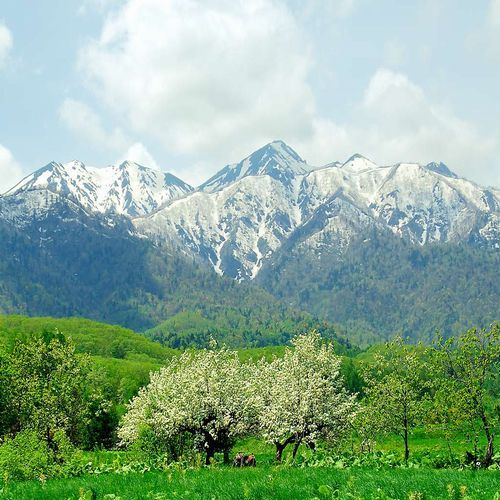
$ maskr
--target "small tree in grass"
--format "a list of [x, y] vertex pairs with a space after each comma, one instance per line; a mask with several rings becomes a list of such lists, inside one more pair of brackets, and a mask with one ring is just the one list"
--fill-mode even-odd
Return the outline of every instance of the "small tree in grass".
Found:
[[79, 441], [81, 428], [94, 418], [98, 412], [106, 411], [107, 405], [98, 388], [88, 388], [87, 383], [91, 372], [90, 357], [85, 354], [76, 354], [73, 342], [57, 331], [46, 331], [25, 341], [17, 341], [12, 351], [4, 357], [5, 369], [5, 392], [4, 396], [8, 411], [10, 427], [2, 430], [11, 434], [28, 429], [36, 431], [47, 443], [50, 448], [54, 445], [54, 436], [57, 430], [63, 430], [74, 443]]
[[334, 353], [333, 344], [323, 342], [317, 331], [296, 337], [292, 342], [294, 348], [287, 348], [283, 358], [275, 358], [270, 364], [263, 361], [258, 365], [257, 395], [260, 403], [259, 419], [260, 431], [265, 439], [276, 446], [276, 460], [281, 462], [283, 452], [288, 445], [293, 443], [293, 457], [295, 457], [300, 445], [304, 443], [313, 448], [319, 437], [331, 440], [338, 439], [347, 431], [356, 411], [355, 395], [351, 395], [345, 390], [340, 372], [341, 358]]
[[[492, 463], [494, 451], [494, 430], [498, 425], [500, 408], [499, 403], [499, 393], [500, 325], [498, 323], [486, 330], [471, 329], [462, 335], [445, 341], [440, 337], [434, 350], [430, 351], [434, 354], [436, 395], [441, 407], [433, 412], [437, 421], [473, 434], [475, 447], [474, 459], [486, 467]], [[483, 432], [486, 439], [486, 447], [482, 458], [478, 458], [478, 431]]]
[[386, 344], [382, 352], [376, 354], [373, 362], [365, 373], [365, 380], [367, 384], [365, 391], [366, 395], [364, 412], [369, 416], [371, 424], [376, 432], [398, 434], [403, 439], [405, 461], [407, 462], [410, 454], [409, 443], [409, 436], [413, 428], [423, 421], [428, 405], [428, 385], [425, 361], [418, 348], [404, 344], [401, 338], [397, 338]]
[[168, 365], [157, 372], [151, 374], [151, 382], [130, 402], [128, 412], [124, 417], [119, 430], [119, 436], [125, 445], [138, 440], [141, 431], [146, 427], [154, 432], [159, 441], [167, 443], [186, 433], [192, 435], [200, 450], [206, 453], [206, 465], [210, 463], [216, 452], [224, 452], [225, 461], [229, 461], [229, 451], [235, 439], [249, 432], [255, 422], [255, 407], [252, 386], [254, 373], [250, 367], [241, 363], [236, 353], [223, 348], [215, 350], [187, 351], [180, 356], [171, 360]]

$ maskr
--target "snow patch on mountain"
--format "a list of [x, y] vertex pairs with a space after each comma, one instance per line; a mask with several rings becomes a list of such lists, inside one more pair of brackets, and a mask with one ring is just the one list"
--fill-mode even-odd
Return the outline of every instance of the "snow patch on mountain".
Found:
[[475, 238], [498, 242], [499, 234], [499, 194], [457, 177], [441, 164], [401, 163], [383, 167], [356, 153], [344, 163], [334, 162], [319, 168], [311, 168], [291, 149], [280, 144], [270, 143], [237, 164], [228, 166], [194, 192], [145, 218], [138, 218], [133, 221], [139, 232], [166, 240], [175, 241], [209, 262], [219, 274], [225, 274], [239, 280], [255, 278], [265, 262], [271, 259], [277, 250], [298, 248], [320, 255], [324, 252], [342, 252], [353, 238], [373, 230], [389, 231], [413, 243], [419, 244], [466, 241]]
[[291, 148], [282, 141], [278, 140], [266, 145], [253, 153], [238, 163], [227, 165], [199, 187], [200, 190], [206, 192], [214, 192], [224, 188], [226, 186], [248, 176], [268, 175], [286, 185], [290, 185], [293, 178], [297, 175], [302, 175], [308, 172], [309, 168], [304, 160]]
[[[43, 211], [49, 209], [51, 200], [55, 202], [61, 198], [75, 203], [83, 209], [91, 212], [104, 213], [113, 213], [130, 217], [143, 216], [174, 200], [191, 192], [193, 188], [171, 174], [165, 173], [127, 161], [120, 164], [102, 168], [90, 167], [77, 160], [62, 164], [52, 162], [31, 174], [3, 195], [2, 199], [11, 205], [14, 197], [18, 205], [23, 198], [26, 203], [25, 209], [29, 211]], [[39, 191], [39, 196], [31, 194]]]
[[291, 148], [281, 141], [273, 141], [237, 163], [225, 167], [195, 191], [177, 177], [130, 162], [104, 168], [89, 167], [78, 161], [63, 164], [53, 162], [31, 174], [0, 198], [0, 216], [20, 226], [50, 211], [63, 214], [106, 214], [110, 225], [117, 214], [131, 219], [137, 236], [168, 243], [178, 250], [208, 263], [216, 272], [241, 280], [254, 279], [278, 251], [283, 256], [290, 252], [308, 252], [319, 259], [327, 253], [341, 254], [353, 239], [366, 237], [373, 232], [390, 232], [414, 244], [453, 242], [478, 243], [500, 248], [500, 193], [497, 189], [483, 187], [457, 176], [442, 163], [402, 163], [383, 167], [357, 153], [344, 162], [334, 162], [317, 168], [311, 167]]

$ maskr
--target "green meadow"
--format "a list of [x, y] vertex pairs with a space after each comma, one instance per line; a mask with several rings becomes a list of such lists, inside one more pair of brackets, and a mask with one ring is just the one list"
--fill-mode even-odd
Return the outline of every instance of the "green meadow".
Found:
[[[294, 459], [291, 445], [284, 452], [281, 464], [275, 461], [275, 446], [250, 430], [230, 443], [230, 460], [239, 452], [256, 456], [256, 467], [236, 468], [223, 463], [224, 454], [218, 449], [211, 464], [206, 467], [204, 451], [179, 447], [179, 454], [174, 460], [168, 450], [156, 448], [161, 442], [148, 442], [148, 433], [125, 450], [116, 433], [127, 411], [127, 404], [150, 379], [150, 374], [182, 355], [181, 351], [168, 348], [130, 330], [78, 318], [61, 319], [0, 316], [0, 422], [3, 426], [3, 437], [0, 441], [0, 498], [11, 499], [204, 499], [458, 499], [500, 499], [500, 454], [496, 450], [489, 463], [472, 463], [466, 454], [477, 450], [476, 457], [482, 458], [488, 443], [478, 419], [468, 423], [460, 414], [454, 421], [441, 412], [435, 386], [424, 385], [425, 391], [416, 393], [412, 403], [418, 411], [409, 432], [409, 459], [405, 461], [403, 437], [382, 426], [390, 424], [389, 415], [380, 414], [381, 397], [368, 406], [370, 393], [362, 375], [364, 366], [374, 366], [385, 347], [379, 346], [341, 357], [339, 368], [346, 391], [357, 394], [371, 424], [371, 411], [379, 411], [377, 418], [382, 427], [353, 429], [332, 443], [319, 437], [313, 451], [303, 444]], [[81, 416], [88, 419], [97, 400], [103, 409], [84, 426], [70, 427], [60, 436], [50, 414], [37, 413], [46, 399], [63, 418], [67, 409], [58, 405], [56, 389], [64, 392], [75, 377], [63, 375], [57, 387], [48, 374], [61, 374], [56, 356], [82, 371], [82, 402], [90, 406]], [[244, 376], [263, 357], [267, 363], [286, 357], [285, 345], [237, 350]], [[486, 366], [492, 374], [481, 387], [487, 400], [485, 410], [492, 419], [492, 432], [496, 430], [495, 404], [498, 409], [497, 386], [497, 365]], [[396, 357], [384, 368], [390, 375], [399, 360], [413, 360], [422, 364], [430, 362], [423, 348], [407, 347], [389, 352]], [[45, 441], [45, 435], [34, 427], [31, 412], [35, 412], [41, 431], [48, 425], [54, 425], [54, 433]], [[7, 380], [31, 391], [28, 397], [19, 391], [9, 398]], [[464, 401], [443, 400], [455, 412], [466, 407], [466, 392]], [[44, 332], [61, 332], [74, 342], [74, 353], [64, 339]], [[33, 387], [15, 372], [18, 366], [36, 383]], [[11, 407], [20, 400], [28, 411], [15, 413]], [[418, 384], [432, 381], [430, 373], [419, 373]], [[408, 384], [404, 370], [394, 381]], [[24, 356], [19, 366], [13, 352]], [[94, 394], [95, 384], [99, 385], [100, 393]], [[397, 396], [392, 407], [398, 409]], [[369, 449], [364, 448], [368, 436]]]
[[300, 468], [264, 465], [254, 468], [236, 469], [224, 467], [123, 474], [88, 475], [76, 478], [11, 483], [3, 487], [2, 499], [90, 499], [95, 498], [120, 499], [211, 499], [310, 499], [459, 499], [464, 498], [491, 500], [498, 497], [500, 489], [500, 473], [491, 471], [414, 469], [384, 469], [362, 468], [350, 469], [320, 468]]

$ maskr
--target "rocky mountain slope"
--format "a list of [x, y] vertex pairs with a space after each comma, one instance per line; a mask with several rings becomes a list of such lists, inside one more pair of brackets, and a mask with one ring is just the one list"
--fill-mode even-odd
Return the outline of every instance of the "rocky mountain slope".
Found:
[[145, 215], [174, 199], [181, 197], [194, 189], [173, 175], [144, 167], [133, 162], [125, 161], [119, 165], [102, 168], [88, 167], [78, 160], [63, 164], [52, 162], [29, 175], [3, 195], [0, 207], [0, 215], [5, 219], [11, 219], [19, 225], [41, 216], [51, 209], [53, 205], [62, 201], [73, 204], [89, 213], [103, 213], [123, 215], [130, 217]]
[[477, 242], [499, 248], [500, 200], [498, 191], [481, 187], [470, 181], [458, 177], [442, 164], [421, 165], [414, 163], [402, 163], [390, 166], [379, 166], [360, 155], [355, 155], [342, 164], [334, 163], [321, 168], [311, 168], [289, 147], [279, 140], [265, 146], [237, 164], [227, 166], [194, 192], [167, 205], [153, 214], [135, 219], [133, 223], [140, 233], [170, 242], [205, 260], [220, 274], [228, 275], [239, 280], [255, 278], [264, 264], [285, 244], [287, 248], [298, 247], [319, 257], [325, 252], [341, 254], [352, 240], [375, 229], [381, 232], [388, 231], [411, 243]]
[[472, 325], [485, 325], [499, 317], [498, 298], [500, 291], [497, 277], [500, 264], [500, 195], [497, 189], [483, 187], [457, 176], [444, 163], [379, 165], [359, 155], [320, 167], [310, 166], [282, 141], [271, 142], [241, 161], [227, 166], [196, 189], [173, 176], [129, 162], [100, 169], [77, 162], [50, 164], [34, 172], [0, 198], [0, 312], [21, 312], [30, 314], [83, 315], [140, 329], [153, 326], [182, 311], [197, 311], [239, 337], [231, 342], [244, 346], [242, 332], [266, 346], [270, 330], [283, 323], [285, 338], [305, 316], [292, 311], [304, 310], [338, 324], [360, 345], [400, 332], [417, 339], [428, 339], [437, 328], [447, 335]]

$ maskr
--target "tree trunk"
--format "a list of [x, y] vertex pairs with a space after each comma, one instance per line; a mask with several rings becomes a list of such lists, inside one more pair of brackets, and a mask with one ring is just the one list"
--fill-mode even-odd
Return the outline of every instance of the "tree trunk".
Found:
[[205, 465], [210, 465], [215, 453], [215, 449], [214, 448], [210, 446], [207, 450], [206, 453], [206, 458]]
[[294, 436], [289, 436], [283, 443], [275, 442], [276, 449], [275, 458], [277, 462], [281, 462], [282, 460], [282, 456], [283, 452], [287, 445], [291, 443], [296, 441]]
[[223, 457], [224, 455], [223, 462], [225, 464], [229, 464], [230, 462], [229, 450], [230, 449], [226, 448], [223, 451]]
[[405, 415], [404, 424], [404, 435], [405, 455], [405, 461], [406, 465], [408, 463], [409, 455], [408, 434], [408, 424], [406, 416]]
[[485, 414], [482, 412], [481, 419], [483, 424], [483, 428], [487, 439], [487, 447], [485, 456], [483, 460], [483, 466], [487, 467], [492, 464], [493, 454], [493, 447], [494, 435], [490, 432], [490, 428]]
[[292, 457], [294, 461], [299, 447], [301, 443], [301, 439], [297, 439], [294, 446], [292, 456]]
[[206, 440], [205, 444], [206, 454], [206, 458], [205, 465], [210, 465], [214, 457], [216, 448], [215, 443], [211, 436], [207, 434], [205, 438]]
[[286, 444], [282, 444], [278, 442], [275, 443], [276, 449], [275, 458], [277, 462], [281, 463], [282, 459], [282, 455], [283, 451], [286, 446]]

